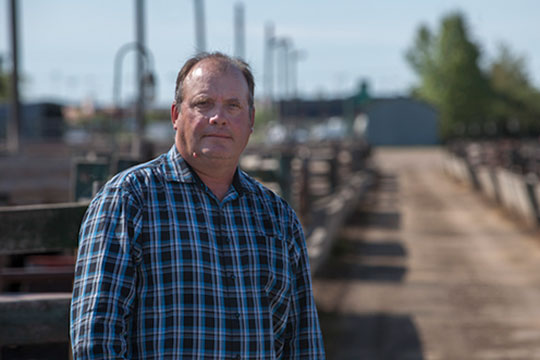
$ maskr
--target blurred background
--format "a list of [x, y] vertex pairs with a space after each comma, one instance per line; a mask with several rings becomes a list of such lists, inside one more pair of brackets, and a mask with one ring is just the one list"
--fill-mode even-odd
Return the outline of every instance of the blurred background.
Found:
[[[410, 239], [403, 215], [409, 211], [428, 211], [426, 227], [444, 223], [442, 209], [452, 208], [439, 198], [407, 205], [407, 200], [429, 193], [432, 182], [466, 186], [432, 191], [453, 205], [461, 195], [464, 203], [476, 196], [493, 209], [505, 209], [504, 218], [515, 218], [515, 230], [486, 227], [463, 235], [452, 232], [458, 222], [430, 235], [476, 239], [501, 231], [514, 239], [526, 229], [528, 236], [539, 227], [540, 129], [540, 3], [531, 0], [509, 1], [312, 1], [163, 0], [71, 1], [1, 0], [0, 5], [0, 230], [0, 308], [0, 328], [0, 358], [61, 358], [66, 356], [66, 305], [69, 299], [78, 225], [89, 200], [113, 174], [167, 151], [174, 141], [170, 115], [177, 73], [185, 60], [199, 51], [219, 51], [247, 60], [255, 74], [256, 127], [241, 166], [286, 198], [300, 215], [307, 237], [329, 359], [540, 359], [540, 348], [527, 348], [529, 352], [510, 352], [525, 341], [501, 344], [495, 339], [508, 337], [506, 330], [499, 331], [492, 344], [467, 335], [461, 322], [451, 330], [465, 339], [448, 343], [464, 349], [463, 354], [436, 344], [445, 343], [446, 333], [434, 331], [439, 337], [424, 335], [429, 327], [412, 315], [430, 308], [428, 295], [425, 305], [410, 311], [388, 305], [393, 316], [380, 309], [343, 310], [329, 294], [343, 294], [331, 285], [351, 279], [372, 284], [375, 279], [401, 286], [409, 274], [416, 274], [409, 240], [368, 244], [372, 229], [384, 229], [386, 237]], [[526, 346], [540, 340], [540, 317], [527, 324]], [[400, 266], [358, 263], [369, 254], [404, 262]], [[44, 305], [53, 309], [49, 318], [21, 317], [14, 309], [30, 314], [41, 314]], [[396, 289], [375, 290], [379, 300], [391, 298]], [[47, 293], [40, 299], [13, 298], [28, 293]], [[529, 271], [540, 269], [539, 263], [531, 260]], [[457, 306], [456, 314], [474, 316]], [[484, 350], [500, 344], [501, 352]], [[462, 257], [451, 264], [463, 266]], [[30, 328], [35, 334], [22, 339]], [[479, 304], [468, 302], [470, 311]], [[433, 327], [443, 329], [442, 320]], [[500, 295], [500, 286], [491, 290]]]
[[[445, 143], [454, 137], [471, 137], [475, 138], [517, 136], [535, 137], [538, 132], [540, 65], [535, 1], [521, 1], [519, 7], [504, 1], [428, 1], [371, 3], [354, 1], [246, 3], [235, 1], [116, 1], [73, 2], [58, 0], [45, 2], [3, 0], [0, 10], [2, 33], [0, 40], [0, 152], [5, 153], [23, 153], [39, 142], [56, 143], [57, 150], [66, 145], [70, 154], [85, 155], [92, 149], [137, 158], [153, 152], [148, 146], [160, 143], [170, 144], [172, 137], [169, 114], [177, 72], [184, 60], [198, 51], [220, 51], [243, 58], [251, 64], [256, 80], [257, 128], [251, 143], [275, 143], [357, 135], [364, 136], [374, 145], [433, 144]], [[5, 176], [0, 184], [1, 201], [5, 204], [66, 201], [46, 197], [25, 199], [23, 195], [9, 196]], [[390, 120], [368, 121], [372, 118], [401, 113], [414, 119], [415, 125]]]

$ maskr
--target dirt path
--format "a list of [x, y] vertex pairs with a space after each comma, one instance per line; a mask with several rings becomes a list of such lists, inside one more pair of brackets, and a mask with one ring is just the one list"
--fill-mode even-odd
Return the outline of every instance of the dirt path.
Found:
[[457, 360], [480, 359], [540, 359], [540, 238], [520, 226], [469, 189], [446, 178], [440, 167], [441, 153], [432, 149], [384, 149], [376, 151], [376, 161], [382, 173], [379, 185], [359, 207], [346, 226], [329, 262], [315, 278], [314, 285], [329, 359], [444, 359]]

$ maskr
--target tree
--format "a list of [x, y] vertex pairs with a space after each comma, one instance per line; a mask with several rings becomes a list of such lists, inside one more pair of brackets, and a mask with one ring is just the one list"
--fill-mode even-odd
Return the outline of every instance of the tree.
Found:
[[490, 82], [494, 93], [492, 104], [492, 117], [494, 118], [498, 128], [504, 133], [510, 133], [510, 135], [527, 135], [540, 133], [540, 91], [532, 85], [527, 74], [525, 57], [514, 55], [508, 46], [501, 44], [497, 56], [490, 66], [489, 73]]
[[9, 76], [0, 70], [0, 103], [3, 102], [7, 101], [9, 97], [9, 84], [10, 84], [9, 80]]
[[10, 85], [8, 73], [5, 72], [4, 67], [4, 58], [0, 53], [0, 103], [3, 102], [7, 101], [7, 100], [9, 96], [9, 85]]
[[467, 27], [463, 16], [459, 13], [453, 13], [443, 17], [438, 33], [432, 33], [424, 24], [419, 28], [413, 46], [406, 52], [406, 59], [420, 78], [420, 85], [413, 91], [414, 95], [434, 105], [439, 110], [441, 136], [445, 139], [455, 136], [464, 134], [475, 135], [481, 133], [488, 116], [490, 93], [490, 89], [488, 80], [479, 67], [480, 49], [469, 37]]

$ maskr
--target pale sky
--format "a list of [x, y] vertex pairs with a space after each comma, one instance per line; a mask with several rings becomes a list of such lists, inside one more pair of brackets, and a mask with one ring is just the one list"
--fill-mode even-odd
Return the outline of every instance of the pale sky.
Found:
[[[324, 96], [331, 97], [351, 93], [361, 79], [366, 79], [374, 96], [404, 95], [417, 79], [405, 60], [404, 53], [411, 45], [419, 25], [425, 23], [433, 30], [437, 29], [441, 18], [451, 11], [460, 10], [466, 15], [471, 37], [484, 49], [482, 61], [485, 65], [496, 54], [499, 43], [508, 44], [513, 52], [526, 57], [528, 71], [535, 86], [540, 87], [540, 1], [534, 0], [384, 0], [374, 1], [352, 0], [293, 0], [253, 1], [244, 0], [246, 39], [246, 59], [252, 66], [256, 79], [256, 96], [263, 95], [263, 44], [265, 23], [274, 23], [276, 36], [291, 38], [295, 48], [306, 54], [299, 62], [297, 82], [299, 95], [306, 97]], [[22, 89], [24, 101], [52, 100], [78, 102], [89, 97], [103, 105], [112, 104], [113, 62], [117, 50], [124, 44], [135, 41], [134, 0], [20, 0], [20, 66], [25, 79]], [[157, 104], [167, 106], [173, 98], [175, 77], [182, 63], [195, 52], [195, 33], [193, 0], [146, 0], [146, 45], [153, 55], [155, 71], [158, 79]], [[217, 50], [232, 54], [234, 49], [233, 9], [238, 0], [204, 0], [206, 21], [206, 50]], [[123, 70], [122, 101], [127, 103], [134, 93], [134, 52], [125, 56]], [[8, 0], [1, 0], [0, 5], [0, 54], [5, 60], [9, 54]]]

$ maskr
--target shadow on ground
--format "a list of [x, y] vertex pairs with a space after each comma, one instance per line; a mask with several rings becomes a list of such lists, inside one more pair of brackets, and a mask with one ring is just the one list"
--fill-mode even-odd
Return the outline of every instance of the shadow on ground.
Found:
[[[375, 187], [351, 215], [347, 221], [327, 261], [315, 275], [315, 279], [338, 281], [344, 284], [344, 294], [347, 286], [359, 286], [363, 283], [401, 283], [407, 272], [406, 261], [408, 254], [397, 231], [401, 226], [402, 217], [399, 208], [399, 185], [395, 175], [382, 175]], [[339, 311], [339, 304], [335, 304], [326, 309], [319, 307], [319, 316], [328, 359], [345, 360], [423, 360], [423, 351], [417, 328], [412, 318], [406, 314], [370, 313]]]
[[375, 314], [359, 315], [323, 312], [319, 311], [319, 317], [324, 334], [325, 347], [328, 359], [345, 360], [423, 360], [422, 347], [415, 324], [410, 317], [401, 315]]
[[342, 237], [337, 242], [332, 251], [332, 255], [325, 265], [317, 272], [316, 276], [321, 279], [330, 279], [355, 280], [385, 282], [401, 282], [406, 274], [407, 268], [403, 265], [406, 254], [406, 250], [399, 242], [391, 241], [372, 243], [351, 242]]

